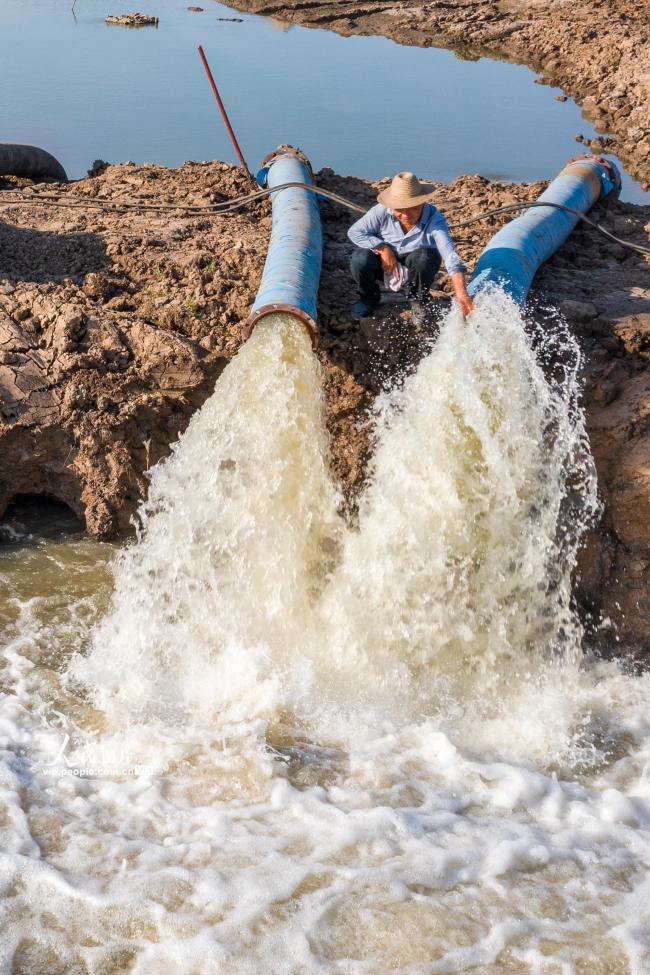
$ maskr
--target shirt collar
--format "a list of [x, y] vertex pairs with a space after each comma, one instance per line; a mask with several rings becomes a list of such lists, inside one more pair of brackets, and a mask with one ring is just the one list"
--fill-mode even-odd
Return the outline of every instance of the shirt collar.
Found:
[[[421, 231], [426, 225], [430, 216], [431, 204], [425, 203], [418, 221], [413, 228], [404, 235], [407, 236], [420, 228]], [[392, 208], [387, 208], [390, 217], [401, 227], [401, 225], [395, 216]]]

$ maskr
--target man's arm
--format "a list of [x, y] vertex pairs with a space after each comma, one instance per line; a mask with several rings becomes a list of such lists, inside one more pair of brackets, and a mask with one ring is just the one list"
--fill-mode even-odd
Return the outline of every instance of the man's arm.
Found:
[[465, 280], [466, 268], [458, 254], [448, 229], [447, 223], [443, 215], [438, 212], [435, 224], [431, 231], [436, 246], [444, 263], [451, 280], [457, 302], [465, 318], [473, 310], [473, 303], [466, 289]]
[[381, 219], [385, 208], [381, 205], [376, 205], [356, 222], [348, 231], [348, 237], [357, 247], [373, 250], [380, 258], [384, 273], [391, 273], [398, 261], [392, 248], [381, 239]]
[[391, 246], [387, 244], [383, 244], [374, 250], [380, 258], [383, 272], [386, 273], [391, 274], [397, 264], [397, 257]]
[[384, 208], [379, 205], [377, 205], [372, 208], [350, 227], [348, 231], [348, 237], [357, 247], [376, 250], [384, 244], [381, 235], [381, 214]]
[[451, 280], [455, 295], [457, 301], [464, 318], [468, 316], [473, 309], [473, 302], [466, 289], [465, 276], [463, 272], [458, 271], [450, 275]]

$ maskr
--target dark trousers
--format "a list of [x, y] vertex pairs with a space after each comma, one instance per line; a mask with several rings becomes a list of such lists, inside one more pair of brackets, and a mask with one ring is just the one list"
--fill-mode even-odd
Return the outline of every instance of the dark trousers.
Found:
[[[408, 270], [407, 292], [409, 296], [425, 300], [428, 296], [428, 291], [440, 267], [441, 261], [439, 252], [435, 249], [420, 248], [401, 256], [399, 260]], [[351, 274], [358, 287], [360, 298], [374, 304], [379, 303], [380, 297], [379, 281], [383, 280], [383, 270], [379, 256], [370, 249], [355, 248], [350, 263]]]

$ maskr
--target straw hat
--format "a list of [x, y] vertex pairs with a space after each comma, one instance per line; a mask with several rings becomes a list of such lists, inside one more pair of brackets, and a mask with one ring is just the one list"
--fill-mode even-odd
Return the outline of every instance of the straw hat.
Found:
[[379, 203], [389, 208], [402, 209], [417, 206], [431, 200], [434, 194], [431, 188], [420, 182], [412, 172], [403, 172], [396, 175], [387, 189], [379, 193], [377, 198]]

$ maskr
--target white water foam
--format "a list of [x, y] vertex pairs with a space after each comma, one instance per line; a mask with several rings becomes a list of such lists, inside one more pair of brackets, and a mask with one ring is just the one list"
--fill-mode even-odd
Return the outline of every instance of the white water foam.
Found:
[[[650, 681], [581, 658], [581, 631], [569, 602], [577, 539], [596, 508], [594, 478], [576, 394], [577, 350], [565, 335], [559, 343], [564, 368], [545, 377], [538, 363], [549, 343], [541, 338], [535, 354], [516, 307], [496, 293], [484, 299], [466, 326], [454, 312], [417, 372], [378, 405], [375, 459], [356, 527], [345, 527], [337, 515], [338, 495], [329, 475], [319, 372], [301, 327], [286, 321], [261, 325], [220, 379], [215, 395], [194, 419], [170, 460], [154, 469], [139, 542], [117, 556], [113, 606], [93, 632], [91, 652], [78, 654], [64, 681], [22, 653], [33, 620], [26, 611], [14, 624], [3, 725], [5, 826], [3, 970], [191, 975], [220, 973], [476, 973], [480, 975], [639, 975], [650, 971], [646, 874], [650, 850]], [[107, 756], [149, 766], [138, 775], [49, 776], [46, 764], [61, 748], [61, 727], [36, 725], [37, 702], [62, 701], [70, 725], [70, 745], [58, 762], [68, 771], [91, 758], [98, 741]]]
[[[421, 709], [435, 708], [446, 682], [456, 695], [475, 698], [477, 704], [502, 700], [505, 682], [515, 670], [519, 684], [541, 659], [545, 666], [555, 653], [564, 666], [579, 653], [580, 628], [569, 603], [577, 540], [597, 509], [595, 476], [576, 396], [576, 347], [566, 346], [562, 382], [548, 383], [512, 302], [498, 292], [481, 300], [471, 328], [452, 315], [434, 351], [403, 387], [380, 401], [370, 485], [362, 501], [359, 530], [346, 534], [343, 560], [323, 603], [323, 613], [338, 619], [333, 645], [342, 648], [352, 671], [368, 669], [381, 679], [390, 673], [389, 697], [403, 685]], [[407, 702], [398, 696], [400, 714]]]

